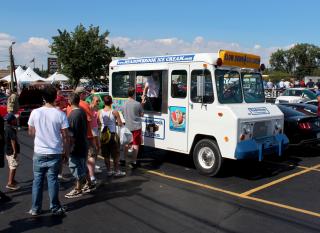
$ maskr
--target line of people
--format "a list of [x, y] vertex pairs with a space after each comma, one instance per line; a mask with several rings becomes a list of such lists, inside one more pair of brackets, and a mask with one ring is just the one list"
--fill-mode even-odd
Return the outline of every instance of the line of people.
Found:
[[[55, 100], [57, 99], [57, 90], [53, 87], [49, 87], [43, 90], [43, 95], [44, 105], [41, 107], [32, 111], [28, 123], [28, 133], [34, 137], [33, 172], [34, 178], [32, 186], [32, 206], [29, 212], [32, 216], [38, 216], [42, 211], [42, 197], [44, 180], [47, 176], [48, 189], [50, 204], [50, 209], [53, 215], [62, 215], [66, 212], [59, 199], [59, 185], [58, 174], [61, 173], [61, 164], [67, 164], [71, 173], [76, 180], [75, 185], [65, 196], [67, 198], [77, 198], [85, 193], [89, 193], [96, 189], [97, 181], [95, 174], [95, 163], [100, 150], [105, 163], [108, 176], [122, 177], [127, 174], [120, 169], [120, 147], [118, 137], [116, 133], [116, 124], [121, 127], [122, 123], [120, 115], [118, 111], [112, 109], [112, 97], [107, 95], [104, 99], [105, 108], [101, 110], [96, 109], [100, 101], [98, 97], [94, 97], [90, 105], [84, 101], [85, 97], [85, 89], [81, 87], [77, 88], [74, 92], [69, 95], [68, 101], [70, 105], [65, 109], [61, 109]], [[131, 146], [125, 145], [125, 159], [129, 148], [133, 150], [133, 155], [132, 168], [136, 167], [137, 154], [142, 140], [141, 123], [138, 117], [143, 116], [143, 111], [142, 104], [134, 100], [135, 88], [129, 88], [129, 99], [123, 109], [126, 126], [133, 133], [133, 141]], [[11, 190], [18, 189], [17, 183], [14, 179], [15, 170], [18, 165], [9, 160], [7, 156], [10, 172], [7, 187], [12, 186], [16, 187]], [[101, 143], [99, 139], [99, 123], [101, 131], [107, 126], [111, 133], [110, 140], [106, 143]], [[16, 131], [12, 133], [12, 139], [16, 139], [17, 144], [11, 144], [11, 151], [5, 151], [8, 156], [13, 155], [17, 163], [18, 145]], [[14, 127], [14, 114], [12, 117], [7, 119], [8, 125]], [[111, 157], [113, 160], [113, 166], [111, 166]]]

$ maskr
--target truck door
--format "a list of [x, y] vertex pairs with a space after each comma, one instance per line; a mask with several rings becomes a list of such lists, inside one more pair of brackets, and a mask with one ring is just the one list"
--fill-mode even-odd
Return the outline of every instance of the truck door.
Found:
[[[198, 134], [207, 135], [212, 135], [212, 123], [215, 119], [213, 102], [214, 102], [213, 84], [212, 79], [212, 74], [209, 69], [204, 68], [195, 63], [190, 66], [190, 78], [189, 87], [190, 91], [189, 104], [189, 120], [188, 118], [189, 125], [188, 140], [190, 148], [196, 135]], [[202, 77], [204, 77], [203, 96], [198, 96], [199, 92], [198, 81]]]
[[189, 74], [190, 66], [186, 64], [174, 64], [169, 67], [168, 98], [168, 110], [166, 132], [166, 141], [167, 149], [173, 150], [186, 153], [188, 150], [188, 112], [189, 108], [188, 103], [188, 92]]

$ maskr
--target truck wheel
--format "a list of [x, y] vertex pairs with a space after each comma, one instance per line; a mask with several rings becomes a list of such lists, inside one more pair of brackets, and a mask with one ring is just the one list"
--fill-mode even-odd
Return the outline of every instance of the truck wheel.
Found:
[[222, 159], [219, 148], [216, 142], [212, 140], [208, 139], [201, 139], [196, 145], [193, 152], [193, 157], [194, 163], [196, 167], [200, 174], [206, 175], [208, 176], [212, 176], [216, 175], [219, 171], [221, 167], [222, 163]]

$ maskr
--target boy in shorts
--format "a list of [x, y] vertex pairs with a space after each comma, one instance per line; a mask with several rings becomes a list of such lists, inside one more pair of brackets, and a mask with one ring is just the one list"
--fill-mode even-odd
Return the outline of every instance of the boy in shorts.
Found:
[[10, 113], [6, 116], [7, 124], [5, 128], [5, 148], [6, 158], [8, 162], [9, 172], [8, 178], [8, 182], [6, 188], [12, 190], [17, 190], [20, 188], [15, 180], [15, 178], [16, 170], [19, 164], [18, 158], [18, 154], [20, 151], [20, 147], [18, 142], [17, 133], [16, 129], [14, 127], [17, 123], [17, 119], [13, 113]]

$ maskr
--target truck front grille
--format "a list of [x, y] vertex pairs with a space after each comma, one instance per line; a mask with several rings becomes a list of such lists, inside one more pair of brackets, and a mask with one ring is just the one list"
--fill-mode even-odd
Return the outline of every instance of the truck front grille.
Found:
[[271, 125], [267, 123], [269, 122], [263, 121], [261, 122], [256, 122], [254, 123], [253, 132], [253, 138], [259, 138], [269, 136], [268, 134], [269, 130], [268, 129], [268, 125]]

